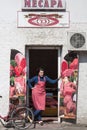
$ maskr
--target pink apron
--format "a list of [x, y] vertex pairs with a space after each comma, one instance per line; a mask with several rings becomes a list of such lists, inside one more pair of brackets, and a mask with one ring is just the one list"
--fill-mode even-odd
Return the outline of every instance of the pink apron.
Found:
[[40, 81], [40, 77], [38, 77], [38, 82], [34, 87], [32, 90], [32, 96], [33, 104], [36, 110], [45, 110], [45, 105], [46, 101], [45, 103], [46, 96], [45, 87], [45, 79], [44, 77], [44, 81]]

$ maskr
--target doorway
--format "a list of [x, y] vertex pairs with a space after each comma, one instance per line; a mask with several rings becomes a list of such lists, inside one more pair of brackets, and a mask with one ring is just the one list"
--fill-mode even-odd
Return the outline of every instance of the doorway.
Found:
[[[26, 49], [27, 54], [26, 52], [27, 62], [27, 69], [28, 67], [27, 72], [28, 70], [27, 74], [28, 78], [32, 78], [33, 76], [37, 75], [37, 71], [36, 71], [39, 67], [43, 67], [45, 71], [45, 75], [46, 75], [52, 79], [56, 79], [58, 76], [58, 50], [59, 48], [54, 49], [53, 46], [50, 50], [50, 47], [46, 48], [47, 47], [41, 48], [34, 48], [29, 47], [27, 48]], [[47, 83], [46, 86], [46, 109], [42, 114], [43, 117], [58, 117], [58, 90], [57, 92], [58, 88], [58, 83], [54, 84]], [[31, 91], [29, 88], [29, 106], [32, 107]]]

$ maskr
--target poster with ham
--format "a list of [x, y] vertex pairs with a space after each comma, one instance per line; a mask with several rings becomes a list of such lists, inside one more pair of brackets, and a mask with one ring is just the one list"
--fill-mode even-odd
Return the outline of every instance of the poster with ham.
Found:
[[26, 60], [22, 53], [16, 50], [11, 50], [10, 61], [10, 93], [9, 91], [10, 104], [21, 105], [25, 103], [26, 101]]
[[61, 64], [61, 74], [62, 76], [60, 88], [60, 107], [59, 114], [61, 118], [67, 119], [71, 119], [76, 120], [76, 109], [77, 99], [78, 83], [78, 65], [79, 63], [77, 54], [73, 52], [69, 52], [64, 58]]

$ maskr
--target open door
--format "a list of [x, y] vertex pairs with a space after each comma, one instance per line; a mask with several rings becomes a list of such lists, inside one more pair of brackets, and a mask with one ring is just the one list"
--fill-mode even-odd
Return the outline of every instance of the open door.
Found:
[[[26, 53], [27, 65], [28, 75], [27, 73], [28, 78], [32, 78], [33, 76], [37, 75], [37, 71], [36, 71], [39, 67], [43, 67], [45, 71], [45, 75], [46, 75], [51, 78], [54, 79], [56, 79], [58, 76], [58, 54], [59, 48], [51, 47], [53, 48], [49, 47], [41, 47], [41, 48], [37, 46], [38, 47], [26, 47]], [[52, 120], [58, 120], [58, 83], [54, 84], [54, 85], [47, 83], [46, 86], [46, 108], [44, 112], [43, 111], [42, 115], [45, 119], [49, 119], [48, 118]], [[31, 89], [29, 89], [29, 106], [32, 107], [33, 105], [31, 95]]]
[[[43, 67], [45, 71], [45, 75], [46, 75], [52, 78], [52, 79], [56, 79], [57, 77], [57, 63], [58, 65], [57, 61], [58, 63], [57, 58], [57, 50], [40, 50], [36, 49], [38, 50], [29, 50], [29, 58], [30, 56], [29, 61], [30, 61], [29, 65], [30, 69], [29, 70], [30, 78], [37, 74], [36, 70], [41, 66]], [[58, 97], [57, 92], [57, 84], [52, 85], [52, 84], [47, 83], [46, 86], [46, 109], [43, 113], [43, 116], [48, 117], [56, 116], [57, 117], [58, 104], [57, 95]]]
[[9, 97], [10, 101], [9, 99], [10, 103], [9, 106], [11, 107], [9, 107], [11, 110], [12, 106], [13, 105], [17, 105], [21, 104], [20, 105], [25, 103], [26, 101], [26, 60], [22, 53], [17, 50], [13, 49], [15, 50], [12, 49], [11, 51], [10, 58], [10, 88]]
[[65, 120], [72, 121], [76, 122], [76, 115], [77, 111], [76, 113], [77, 108], [76, 110], [77, 106], [77, 100], [78, 84], [78, 69], [79, 61], [78, 56], [76, 52], [71, 52], [73, 51], [69, 52], [70, 53], [66, 54], [62, 62], [61, 67], [61, 71], [62, 79], [60, 89], [60, 118]]

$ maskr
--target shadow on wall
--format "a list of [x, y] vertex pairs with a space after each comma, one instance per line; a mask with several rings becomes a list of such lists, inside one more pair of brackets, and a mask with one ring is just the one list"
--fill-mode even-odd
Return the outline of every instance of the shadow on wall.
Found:
[[83, 53], [81, 52], [79, 52], [79, 62], [82, 63], [87, 63], [87, 51], [83, 51]]

